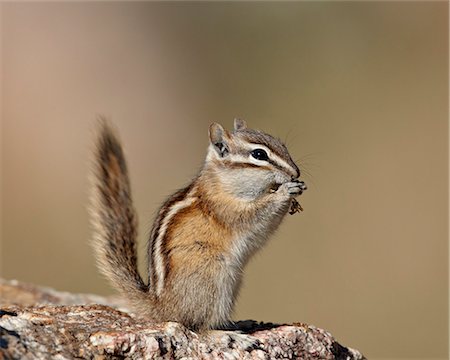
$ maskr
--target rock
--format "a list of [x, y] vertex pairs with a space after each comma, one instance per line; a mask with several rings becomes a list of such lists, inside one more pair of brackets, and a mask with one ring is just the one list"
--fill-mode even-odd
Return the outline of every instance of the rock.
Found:
[[252, 321], [238, 322], [235, 326], [240, 332], [230, 330], [224, 331], [217, 330], [204, 334], [198, 334], [175, 322], [155, 323], [139, 318], [130, 312], [119, 298], [67, 293], [17, 282], [0, 280], [0, 359], [116, 359], [120, 358], [133, 359], [313, 359], [334, 359], [338, 360], [365, 359], [358, 351], [339, 345], [328, 332], [310, 325], [295, 323], [291, 325], [280, 325], [259, 323]]

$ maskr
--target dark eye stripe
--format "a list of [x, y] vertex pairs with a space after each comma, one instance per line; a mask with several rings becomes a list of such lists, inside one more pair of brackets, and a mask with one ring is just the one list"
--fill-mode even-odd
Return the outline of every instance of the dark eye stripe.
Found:
[[258, 148], [256, 149], [255, 149], [250, 152], [251, 156], [255, 158], [256, 159], [268, 162], [270, 164], [277, 169], [281, 171], [286, 171], [286, 169], [282, 166], [274, 161], [275, 160], [270, 159], [267, 153], [264, 149]]
[[287, 170], [282, 166], [278, 164], [274, 161], [270, 159], [268, 161], [271, 165], [279, 170], [283, 171], [284, 172]]

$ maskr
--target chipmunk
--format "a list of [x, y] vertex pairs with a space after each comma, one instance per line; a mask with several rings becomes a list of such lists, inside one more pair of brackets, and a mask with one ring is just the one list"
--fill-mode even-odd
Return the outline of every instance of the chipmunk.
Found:
[[228, 323], [241, 283], [243, 269], [251, 256], [264, 245], [269, 237], [278, 227], [289, 209], [294, 198], [306, 190], [305, 182], [299, 181], [300, 171], [292, 159], [285, 145], [279, 140], [263, 132], [247, 128], [246, 121], [236, 119], [234, 123], [234, 131], [230, 132], [215, 122], [209, 126], [209, 145], [203, 168], [189, 185], [170, 196], [160, 209], [153, 224], [148, 246], [148, 284], [144, 282], [137, 269], [136, 238], [137, 221], [132, 201], [126, 161], [118, 138], [106, 121], [102, 122], [95, 155], [93, 194], [91, 209], [91, 218], [94, 231], [94, 246], [99, 269], [130, 302], [137, 313], [156, 321], [178, 321], [190, 329], [199, 331], [220, 328]]

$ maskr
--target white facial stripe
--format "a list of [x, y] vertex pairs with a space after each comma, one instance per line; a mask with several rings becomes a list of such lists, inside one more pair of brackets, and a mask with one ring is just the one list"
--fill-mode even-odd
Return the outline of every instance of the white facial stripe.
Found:
[[249, 163], [257, 165], [262, 165], [263, 163], [267, 163], [260, 160], [255, 159], [252, 157], [244, 156], [240, 154], [230, 154], [230, 160], [234, 163]]
[[[276, 154], [272, 152], [269, 148], [264, 145], [260, 144], [248, 143], [243, 143], [243, 144], [249, 151], [250, 152], [253, 150], [258, 149], [262, 149], [266, 151], [270, 159], [283, 168], [295, 172], [295, 169], [288, 163], [282, 158]], [[248, 158], [243, 156], [240, 157], [244, 160], [239, 161], [241, 162], [248, 162], [260, 165], [267, 162], [260, 160], [255, 159], [250, 155]], [[238, 155], [233, 155], [236, 156]]]
[[248, 143], [243, 143], [251, 152], [251, 150], [260, 149], [264, 149], [268, 154], [272, 154], [272, 152], [269, 148], [264, 145], [260, 144]]
[[187, 207], [192, 204], [195, 199], [196, 198], [188, 196], [191, 194], [187, 194], [186, 198], [184, 200], [174, 203], [170, 208], [167, 214], [163, 220], [158, 236], [155, 243], [155, 250], [154, 254], [156, 273], [155, 271], [156, 278], [157, 276], [156, 292], [159, 297], [164, 287], [164, 281], [166, 276], [165, 271], [163, 259], [163, 255], [161, 250], [162, 244], [169, 222], [178, 211]]
[[272, 153], [270, 156], [271, 160], [272, 159], [278, 164], [282, 167], [286, 169], [292, 170], [295, 172], [296, 172], [294, 168], [290, 165], [282, 158], [277, 155]]
[[[242, 148], [247, 149], [249, 153], [253, 150], [258, 149], [262, 149], [266, 151], [270, 159], [281, 167], [291, 172], [296, 172], [295, 168], [294, 168], [287, 162], [282, 158], [276, 154], [271, 151], [268, 147], [262, 144], [258, 144], [250, 143], [243, 141], [238, 141], [238, 146]], [[271, 165], [267, 162], [262, 160], [254, 159], [251, 155], [247, 156], [240, 154], [229, 154], [228, 157], [232, 162], [239, 163], [248, 163], [261, 166], [262, 164]], [[207, 161], [211, 161], [213, 159], [221, 159], [221, 158], [214, 149], [212, 144], [210, 144], [207, 155]]]

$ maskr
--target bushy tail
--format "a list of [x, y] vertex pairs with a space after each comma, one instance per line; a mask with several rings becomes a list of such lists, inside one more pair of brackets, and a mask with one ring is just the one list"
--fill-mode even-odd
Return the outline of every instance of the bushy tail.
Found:
[[139, 274], [137, 267], [136, 241], [137, 229], [137, 219], [132, 203], [129, 179], [125, 160], [122, 148], [118, 139], [106, 121], [102, 119], [94, 156], [93, 183], [93, 189], [91, 207], [91, 221], [94, 231], [93, 243], [99, 269], [109, 280], [113, 286], [132, 299], [137, 293], [141, 294], [147, 291], [147, 287]]

